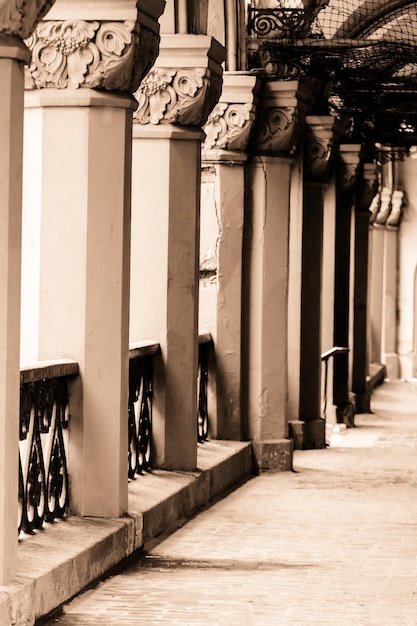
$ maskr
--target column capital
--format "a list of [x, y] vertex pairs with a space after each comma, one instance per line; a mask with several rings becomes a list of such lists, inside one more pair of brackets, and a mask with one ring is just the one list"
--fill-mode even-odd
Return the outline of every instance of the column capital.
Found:
[[203, 144], [203, 159], [213, 161], [227, 161], [233, 159], [233, 153], [247, 153], [251, 135], [254, 125], [259, 104], [259, 95], [261, 84], [260, 79], [255, 75], [239, 72], [226, 72], [223, 76], [223, 87], [220, 99], [209, 116], [204, 128], [206, 138]]
[[339, 180], [342, 192], [352, 194], [355, 188], [357, 180], [360, 161], [361, 144], [341, 144], [339, 147]]
[[333, 131], [336, 120], [333, 116], [314, 116], [306, 116], [305, 139], [304, 161], [305, 169], [305, 178], [311, 182], [324, 182], [328, 176], [332, 153], [333, 153]]
[[375, 196], [377, 181], [377, 165], [375, 161], [371, 162], [366, 162], [362, 164], [358, 187], [357, 203], [356, 207], [359, 212], [369, 212], [372, 200]]
[[24, 39], [30, 36], [38, 23], [54, 4], [55, 0], [37, 0], [37, 2], [17, 2], [14, 0], [5, 0], [0, 5], [0, 33], [4, 35], [9, 35], [18, 37]]
[[386, 222], [386, 225], [392, 227], [398, 227], [401, 219], [402, 214], [402, 210], [404, 198], [404, 192], [401, 190], [394, 190], [391, 197], [391, 210]]
[[225, 58], [225, 48], [210, 36], [180, 35], [162, 35], [159, 55], [154, 66], [143, 80], [135, 95], [139, 104], [134, 116], [134, 122], [142, 125], [175, 124], [189, 126], [203, 126], [219, 98], [222, 90], [222, 77], [223, 71], [221, 65]]
[[296, 80], [291, 81], [277, 80], [272, 80], [262, 77], [263, 82], [262, 103], [259, 118], [259, 128], [255, 143], [255, 152], [259, 154], [274, 154], [290, 156], [295, 154], [309, 105], [309, 91], [303, 82]]
[[157, 20], [163, 11], [165, 2], [157, 0], [152, 7], [148, 1], [121, 0], [114, 2], [105, 1], [99, 3], [89, 0], [81, 6], [73, 0], [58, 0], [53, 10], [48, 15], [48, 19], [41, 22], [26, 43], [32, 52], [32, 61], [26, 71], [26, 89], [56, 88], [61, 89], [95, 88], [131, 94], [135, 92], [142, 78], [149, 70], [158, 54], [159, 46], [159, 25]]
[[375, 215], [375, 220], [374, 220], [376, 224], [384, 226], [386, 223], [392, 207], [391, 202], [392, 190], [387, 187], [383, 187], [380, 193], [380, 201], [378, 210]]

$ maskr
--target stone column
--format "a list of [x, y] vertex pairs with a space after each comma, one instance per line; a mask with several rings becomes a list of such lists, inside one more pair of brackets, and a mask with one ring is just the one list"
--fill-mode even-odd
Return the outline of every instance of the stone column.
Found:
[[197, 467], [197, 366], [198, 344], [198, 286], [202, 127], [221, 94], [222, 74], [221, 64], [224, 59], [224, 48], [209, 36], [167, 35], [162, 37], [160, 57], [136, 94], [139, 106], [134, 118], [133, 141], [133, 156], [130, 342], [151, 338], [160, 343], [162, 356], [154, 374], [153, 436], [155, 465], [165, 469], [190, 471]]
[[369, 270], [370, 274], [369, 291], [369, 323], [370, 363], [382, 364], [382, 326], [383, 304], [384, 282], [384, 259], [385, 237], [385, 226], [386, 220], [391, 210], [391, 198], [392, 190], [384, 186], [380, 193], [378, 206], [373, 208], [373, 213], [371, 217], [371, 227], [370, 266]]
[[330, 116], [308, 116], [305, 135], [305, 159], [303, 209], [302, 289], [301, 298], [300, 377], [300, 394], [299, 419], [303, 427], [301, 447], [308, 448], [321, 448], [325, 446], [325, 425], [321, 415], [321, 322], [322, 257], [323, 243], [323, 213], [324, 195], [330, 160], [334, 118]]
[[302, 86], [296, 81], [265, 81], [260, 119], [260, 124], [255, 146], [255, 155], [248, 166], [246, 181], [245, 220], [245, 253], [244, 268], [245, 284], [244, 343], [246, 349], [244, 379], [245, 403], [248, 412], [245, 436], [253, 440], [255, 453], [260, 469], [289, 470], [292, 465], [292, 440], [288, 438], [288, 380], [287, 376], [288, 322], [289, 232], [290, 194], [292, 159], [305, 115], [306, 104]]
[[368, 343], [367, 330], [368, 308], [368, 267], [370, 206], [375, 193], [376, 181], [376, 162], [371, 163], [364, 163], [359, 178], [355, 220], [354, 269], [353, 335], [352, 376], [352, 391], [354, 395], [356, 413], [370, 413], [370, 392], [367, 385], [368, 365]]
[[81, 386], [72, 389], [69, 462], [71, 481], [71, 509], [82, 515], [116, 518], [127, 511], [127, 440], [130, 205], [132, 114], [137, 105], [132, 95], [157, 55], [159, 40], [157, 20], [164, 7], [164, 2], [114, 2], [110, 4], [58, 2], [48, 18], [40, 24], [30, 42], [32, 61], [28, 71], [26, 101], [29, 117], [36, 118], [41, 125], [41, 141], [32, 145], [33, 163], [40, 162], [41, 221], [39, 334], [38, 359], [69, 358], [79, 362]]
[[0, 220], [0, 283], [1, 287], [0, 310], [0, 585], [8, 585], [16, 575], [17, 553], [18, 493], [18, 460], [20, 388], [20, 365], [19, 361], [20, 333], [21, 239], [23, 141], [24, 67], [30, 60], [30, 52], [22, 40], [30, 36], [37, 22], [50, 7], [53, 2], [39, 2], [36, 7], [19, 7], [3, 2], [0, 8]]
[[400, 372], [400, 368], [397, 343], [397, 328], [398, 324], [397, 315], [398, 261], [398, 232], [404, 193], [400, 190], [394, 190], [391, 197], [391, 210], [386, 222], [384, 261], [384, 286], [382, 316], [382, 361], [385, 365], [387, 377], [393, 379], [399, 378]]
[[[339, 147], [339, 157], [337, 171], [336, 214], [335, 263], [334, 326], [334, 346], [349, 348], [349, 326], [351, 297], [350, 299], [351, 238], [352, 216], [354, 208], [357, 174], [359, 164], [361, 144], [344, 144]], [[349, 367], [350, 357], [349, 352], [338, 354], [334, 356], [333, 402], [336, 406], [336, 417], [338, 423], [344, 423], [349, 427], [354, 426], [354, 408], [349, 397]]]
[[211, 435], [218, 438], [240, 440], [242, 436], [242, 406], [241, 402], [242, 386], [242, 277], [245, 180], [246, 163], [248, 158], [248, 146], [255, 119], [260, 82], [257, 77], [241, 73], [226, 72], [224, 76], [222, 95], [204, 127], [206, 137], [203, 147], [203, 176], [206, 182], [202, 186], [202, 209], [200, 266], [202, 270], [214, 272], [214, 278], [200, 279], [200, 329], [211, 333], [215, 342], [216, 364], [216, 424], [211, 419]]

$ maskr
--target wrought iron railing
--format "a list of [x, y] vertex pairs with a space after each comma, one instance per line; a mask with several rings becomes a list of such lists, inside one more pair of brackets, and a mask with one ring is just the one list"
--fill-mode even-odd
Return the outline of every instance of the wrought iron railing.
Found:
[[208, 400], [209, 365], [209, 354], [213, 347], [213, 342], [211, 334], [208, 333], [199, 335], [198, 379], [198, 401], [197, 424], [197, 440], [200, 444], [208, 439], [209, 429]]
[[19, 532], [31, 533], [35, 530], [42, 528], [45, 522], [51, 522], [66, 515], [69, 502], [66, 438], [65, 434], [69, 425], [69, 407], [68, 378], [79, 374], [78, 364], [71, 361], [60, 361], [47, 364], [40, 364], [35, 367], [23, 368], [21, 372], [20, 395], [19, 472], [19, 513], [18, 526]]
[[260, 38], [267, 37], [271, 37], [287, 39], [292, 39], [294, 34], [303, 24], [305, 17], [305, 13], [304, 9], [298, 8], [256, 8], [249, 5], [248, 9], [247, 30], [247, 34]]
[[150, 342], [141, 342], [130, 346], [129, 358], [129, 392], [128, 415], [128, 436], [129, 440], [128, 453], [128, 472], [129, 478], [133, 478], [138, 474], [151, 470], [152, 466], [152, 407], [153, 385], [153, 358], [160, 353], [160, 347], [158, 343]]

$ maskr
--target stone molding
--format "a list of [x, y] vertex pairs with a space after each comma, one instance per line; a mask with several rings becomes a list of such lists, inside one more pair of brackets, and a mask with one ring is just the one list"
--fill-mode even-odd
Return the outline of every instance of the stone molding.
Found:
[[[100, 19], [87, 19], [73, 18], [71, 5], [67, 10], [68, 18], [61, 20], [45, 20], [38, 25], [35, 31], [26, 42], [32, 53], [32, 60], [26, 71], [25, 88], [29, 90], [49, 88], [64, 89], [95, 88], [131, 94], [136, 91], [143, 77], [153, 65], [159, 50], [159, 26], [152, 16], [137, 9], [135, 19], [109, 21]], [[87, 6], [85, 10], [87, 15], [92, 16]]]
[[270, 80], [263, 78], [262, 106], [259, 117], [258, 130], [255, 142], [255, 153], [260, 154], [268, 154], [292, 156], [296, 153], [308, 108], [308, 93], [304, 84], [299, 81]]
[[329, 174], [331, 159], [333, 148], [333, 130], [335, 119], [333, 116], [306, 116], [304, 157], [305, 175], [306, 180], [312, 182], [325, 182]]
[[15, 36], [25, 39], [30, 36], [38, 23], [47, 13], [56, 0], [33, 0], [29, 2], [26, 0], [3, 0], [0, 4], [0, 34]]
[[258, 95], [261, 83], [257, 77], [249, 74], [226, 72], [223, 77], [223, 88], [219, 103], [214, 108], [204, 126], [206, 138], [203, 144], [203, 152], [204, 158], [215, 158], [215, 152], [221, 158], [227, 152], [247, 152], [252, 132], [255, 123], [258, 104]]
[[143, 125], [174, 124], [188, 126], [203, 126], [221, 95], [222, 85], [222, 69], [221, 64], [224, 58], [224, 48], [210, 37], [204, 36], [172, 35], [161, 38], [161, 52], [154, 66], [142, 81], [135, 95], [139, 105], [134, 115], [134, 123]]

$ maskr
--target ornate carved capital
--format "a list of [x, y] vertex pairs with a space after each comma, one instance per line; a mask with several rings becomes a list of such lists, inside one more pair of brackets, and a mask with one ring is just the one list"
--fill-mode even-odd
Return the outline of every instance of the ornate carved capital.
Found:
[[[147, 73], [157, 57], [159, 46], [159, 25], [151, 16], [135, 9], [135, 18], [122, 20], [79, 19], [79, 12], [68, 7], [65, 12], [63, 8], [57, 14], [68, 13], [68, 19], [43, 21], [37, 26], [36, 30], [26, 43], [32, 52], [32, 61], [26, 72], [26, 89], [55, 88], [59, 89], [96, 88], [132, 94], [137, 88], [143, 76]], [[86, 15], [94, 14], [86, 7]], [[73, 11], [77, 18], [70, 16]]]
[[377, 180], [377, 167], [375, 162], [370, 163], [364, 163], [362, 167], [358, 185], [357, 204], [357, 209], [362, 212], [367, 212], [370, 208], [371, 202], [375, 195]]
[[319, 182], [324, 182], [328, 176], [333, 144], [333, 126], [336, 118], [330, 116], [309, 116], [306, 118], [304, 159], [305, 171], [305, 176], [307, 180]]
[[260, 84], [259, 79], [255, 76], [246, 74], [225, 72], [223, 79], [223, 88], [219, 103], [215, 106], [204, 127], [206, 138], [203, 145], [204, 156], [208, 158], [208, 152], [213, 155], [216, 150], [220, 158], [226, 152], [243, 152], [247, 151], [252, 130], [254, 126], [258, 101], [258, 95]]
[[297, 149], [307, 111], [307, 94], [304, 86], [298, 81], [282, 81], [278, 80], [272, 81], [264, 79], [264, 84], [258, 134], [256, 138], [255, 149], [257, 154], [293, 155]]
[[372, 199], [369, 209], [370, 213], [370, 219], [369, 217], [370, 225], [374, 223], [379, 210], [381, 205], [381, 196], [379, 190]]
[[204, 125], [220, 96], [222, 87], [222, 70], [221, 65], [224, 55], [224, 49], [218, 45], [213, 45], [214, 40], [205, 36], [172, 35], [163, 37], [161, 41], [161, 52], [155, 65], [145, 77], [135, 95], [139, 104], [134, 116], [134, 122], [141, 124], [173, 124], [199, 126]]
[[392, 192], [391, 188], [383, 187], [380, 193], [380, 202], [379, 209], [375, 216], [375, 224], [385, 225], [388, 217], [391, 211], [391, 200]]
[[387, 226], [398, 227], [401, 219], [403, 203], [404, 199], [404, 192], [401, 190], [396, 190], [392, 192], [391, 203], [391, 211], [388, 217], [386, 222]]
[[340, 191], [346, 196], [351, 196], [355, 189], [358, 177], [358, 172], [360, 161], [360, 156], [361, 144], [343, 144], [339, 146], [339, 166], [338, 171], [339, 177]]
[[46, 14], [55, 2], [55, 0], [33, 0], [29, 2], [26, 0], [2, 0], [0, 3], [0, 33], [7, 35], [17, 36], [24, 39], [30, 36], [37, 24]]
[[143, 124], [153, 124], [166, 123], [201, 126], [206, 121], [221, 92], [221, 77], [211, 74], [209, 70], [202, 68], [190, 68], [177, 70], [173, 68], [166, 69], [154, 67], [145, 77], [135, 95], [139, 105], [134, 115], [134, 121]]
[[206, 135], [206, 139], [204, 143], [204, 149], [209, 150], [215, 148], [233, 151], [243, 151], [247, 148], [249, 137], [255, 118], [255, 108], [253, 104], [249, 103], [244, 104], [242, 103], [228, 104], [223, 102], [217, 104], [209, 116], [204, 128]]

